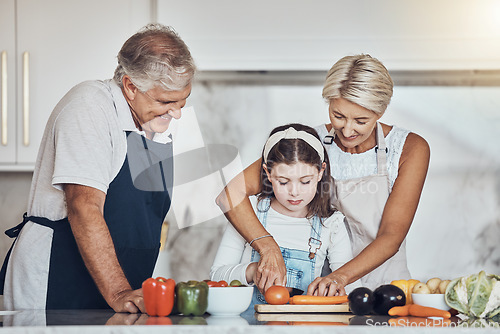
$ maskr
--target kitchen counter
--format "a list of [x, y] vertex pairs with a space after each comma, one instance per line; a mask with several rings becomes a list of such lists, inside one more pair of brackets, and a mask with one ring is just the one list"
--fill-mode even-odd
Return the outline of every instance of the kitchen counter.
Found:
[[164, 334], [173, 333], [216, 333], [220, 334], [231, 333], [304, 333], [304, 326], [310, 326], [310, 332], [322, 334], [341, 333], [349, 331], [349, 334], [364, 333], [380, 333], [404, 327], [405, 333], [449, 332], [458, 333], [470, 332], [479, 333], [499, 333], [500, 323], [484, 323], [485, 327], [476, 329], [454, 316], [446, 328], [439, 327], [441, 321], [425, 318], [410, 319], [379, 316], [354, 316], [350, 314], [260, 314], [248, 311], [237, 317], [215, 317], [207, 314], [202, 317], [186, 317], [178, 315], [160, 318], [148, 316], [144, 314], [135, 314], [115, 313], [109, 310], [30, 310], [13, 312], [5, 311], [0, 311], [0, 320], [4, 330], [8, 329], [10, 333], [95, 333], [143, 333], [151, 334], [160, 333]]

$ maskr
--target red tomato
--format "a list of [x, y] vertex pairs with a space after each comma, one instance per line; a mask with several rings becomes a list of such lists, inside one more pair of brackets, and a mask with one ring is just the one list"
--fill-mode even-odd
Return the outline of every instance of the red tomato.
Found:
[[283, 305], [289, 302], [290, 296], [289, 292], [287, 288], [283, 286], [279, 286], [275, 285], [276, 286], [271, 286], [265, 293], [265, 298], [266, 302], [272, 305]]
[[209, 287], [214, 287], [218, 286], [218, 282], [209, 280], [209, 281], [206, 282]]
[[222, 280], [218, 282], [216, 286], [219, 287], [228, 287], [228, 283], [226, 281]]

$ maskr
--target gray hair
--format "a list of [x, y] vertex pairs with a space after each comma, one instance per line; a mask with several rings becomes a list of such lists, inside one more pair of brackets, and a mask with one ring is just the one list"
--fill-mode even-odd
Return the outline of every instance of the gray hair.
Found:
[[189, 85], [192, 81], [196, 67], [187, 46], [176, 32], [172, 28], [159, 24], [149, 24], [128, 39], [122, 47], [118, 55], [118, 65], [114, 74], [114, 80], [121, 88], [123, 84], [122, 80], [125, 75], [129, 76], [132, 82], [140, 91], [145, 92], [155, 87], [160, 87], [166, 90], [181, 90]]
[[332, 68], [328, 72], [323, 90], [323, 98], [329, 102], [333, 99], [338, 98], [343, 98], [349, 101], [372, 111], [379, 115], [383, 115], [393, 95], [393, 82], [386, 67], [377, 59], [365, 54], [350, 56], [344, 57], [335, 63]]

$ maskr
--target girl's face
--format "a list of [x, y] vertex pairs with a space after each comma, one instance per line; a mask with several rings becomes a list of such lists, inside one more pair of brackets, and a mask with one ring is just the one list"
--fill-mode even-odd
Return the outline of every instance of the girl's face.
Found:
[[339, 139], [341, 144], [348, 149], [354, 148], [367, 140], [372, 133], [378, 119], [380, 119], [381, 115], [380, 116], [372, 111], [342, 98], [337, 98], [330, 101], [329, 108], [329, 114], [332, 126], [335, 130], [336, 137]]
[[269, 173], [266, 164], [262, 164], [265, 170], [268, 178], [271, 183], [276, 200], [272, 202], [273, 209], [282, 214], [293, 217], [306, 217], [308, 212], [308, 204], [312, 201], [316, 193], [318, 183], [321, 179], [327, 163], [323, 163], [322, 169], [318, 171], [317, 167], [302, 162], [298, 162], [290, 165], [283, 163], [276, 164]]

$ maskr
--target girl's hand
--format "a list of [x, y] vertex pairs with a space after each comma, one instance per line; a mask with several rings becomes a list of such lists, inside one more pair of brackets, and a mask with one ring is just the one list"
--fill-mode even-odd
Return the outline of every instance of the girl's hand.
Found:
[[330, 274], [330, 275], [323, 277], [318, 277], [310, 284], [308, 288], [307, 295], [322, 296], [339, 296], [346, 295], [345, 286], [345, 280], [337, 275]]
[[252, 262], [247, 266], [246, 273], [246, 279], [249, 284], [254, 282], [254, 279], [257, 268], [258, 263], [256, 262]]

